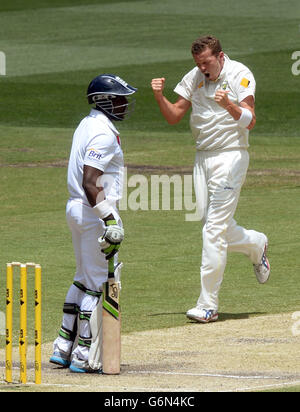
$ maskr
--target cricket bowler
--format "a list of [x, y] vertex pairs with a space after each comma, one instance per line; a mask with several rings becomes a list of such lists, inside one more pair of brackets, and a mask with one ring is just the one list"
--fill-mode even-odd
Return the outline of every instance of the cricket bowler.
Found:
[[94, 105], [89, 114], [80, 123], [74, 133], [68, 168], [68, 188], [70, 196], [66, 206], [66, 217], [71, 232], [76, 261], [76, 271], [73, 283], [69, 289], [64, 304], [62, 325], [58, 336], [53, 345], [53, 353], [49, 362], [68, 368], [74, 373], [102, 373], [102, 355], [101, 351], [102, 327], [102, 285], [108, 281], [109, 274], [114, 276], [114, 267], [120, 269], [117, 263], [117, 253], [124, 236], [122, 222], [117, 209], [118, 201], [122, 198], [124, 160], [119, 134], [114, 122], [125, 120], [134, 110], [135, 100], [132, 95], [138, 90], [117, 76], [110, 74], [102, 74], [93, 79], [87, 89], [88, 103]]
[[177, 124], [191, 108], [190, 123], [192, 133], [196, 143], [196, 153], [194, 167], [194, 184], [199, 218], [203, 223], [202, 235], [203, 239], [201, 274], [201, 292], [196, 306], [187, 312], [187, 317], [202, 324], [218, 320], [219, 294], [227, 259], [227, 252], [241, 252], [249, 258], [253, 266], [258, 282], [265, 283], [270, 277], [270, 265], [266, 255], [268, 244], [267, 236], [263, 233], [243, 228], [236, 223], [234, 216], [249, 164], [248, 141], [249, 130], [253, 129], [256, 123], [255, 108], [255, 80], [253, 74], [244, 64], [230, 59], [223, 51], [219, 40], [212, 36], [203, 36], [193, 42], [191, 50], [196, 67], [184, 76], [173, 90], [179, 95], [176, 103], [171, 103], [163, 94], [165, 78], [152, 78], [151, 87], [161, 112], [169, 124]]

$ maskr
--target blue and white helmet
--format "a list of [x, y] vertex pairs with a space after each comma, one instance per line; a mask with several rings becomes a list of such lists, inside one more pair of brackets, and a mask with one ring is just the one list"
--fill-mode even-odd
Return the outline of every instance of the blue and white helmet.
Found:
[[133, 112], [135, 104], [135, 99], [130, 100], [130, 96], [138, 90], [124, 81], [124, 80], [117, 76], [112, 74], [103, 74], [94, 78], [90, 83], [87, 90], [88, 104], [95, 104], [97, 109], [101, 111], [112, 120], [123, 120]]

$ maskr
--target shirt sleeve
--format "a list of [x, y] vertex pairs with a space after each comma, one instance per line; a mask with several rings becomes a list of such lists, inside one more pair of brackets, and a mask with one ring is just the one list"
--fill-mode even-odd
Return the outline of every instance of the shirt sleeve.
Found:
[[243, 71], [237, 78], [237, 84], [236, 82], [238, 101], [239, 103], [247, 97], [251, 95], [255, 98], [256, 83], [253, 74], [249, 71]]
[[107, 166], [114, 156], [115, 154], [115, 137], [108, 135], [102, 134], [98, 135], [91, 139], [88, 146], [87, 145], [86, 152], [84, 158], [84, 164], [95, 168], [100, 170], [104, 172]]
[[193, 100], [192, 99], [193, 90], [194, 82], [194, 73], [195, 69], [193, 69], [193, 70], [186, 74], [183, 78], [177, 85], [174, 90], [174, 92], [178, 94], [185, 99], [189, 101]]

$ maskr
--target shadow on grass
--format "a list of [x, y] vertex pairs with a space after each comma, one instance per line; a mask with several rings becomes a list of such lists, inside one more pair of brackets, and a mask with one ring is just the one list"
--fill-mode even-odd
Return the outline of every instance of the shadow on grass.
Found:
[[233, 320], [244, 319], [249, 319], [247, 318], [264, 315], [268, 314], [265, 312], [249, 312], [247, 313], [219, 313], [219, 316], [218, 321], [223, 321], [230, 320], [235, 319]]
[[[218, 321], [235, 320], [243, 319], [247, 319], [251, 317], [259, 316], [268, 314], [266, 313], [268, 312], [248, 312], [244, 313], [219, 313], [219, 316]], [[150, 317], [166, 316], [175, 315], [181, 315], [186, 316], [186, 312], [166, 312], [162, 313], [155, 313], [147, 315]], [[190, 323], [195, 323], [195, 322], [191, 320]]]

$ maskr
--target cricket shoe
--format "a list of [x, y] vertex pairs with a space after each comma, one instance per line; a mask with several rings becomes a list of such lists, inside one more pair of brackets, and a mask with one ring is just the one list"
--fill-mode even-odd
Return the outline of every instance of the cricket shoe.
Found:
[[266, 240], [263, 254], [260, 263], [257, 264], [253, 264], [254, 272], [258, 281], [258, 282], [262, 284], [267, 282], [270, 276], [270, 265], [268, 259], [266, 255], [268, 246], [268, 240]]
[[91, 369], [87, 361], [81, 360], [75, 357], [72, 360], [72, 361], [69, 368], [71, 372], [76, 373], [90, 373], [101, 374], [103, 373], [101, 368], [97, 370]]
[[56, 350], [57, 351], [54, 351], [49, 361], [52, 363], [66, 368], [70, 366], [71, 362], [70, 359], [70, 355], [69, 355], [64, 352]]
[[200, 323], [205, 323], [214, 322], [218, 320], [218, 312], [215, 310], [209, 310], [197, 307], [190, 309], [186, 314], [186, 315], [189, 319], [194, 320]]

